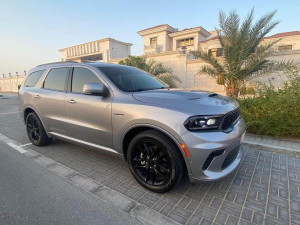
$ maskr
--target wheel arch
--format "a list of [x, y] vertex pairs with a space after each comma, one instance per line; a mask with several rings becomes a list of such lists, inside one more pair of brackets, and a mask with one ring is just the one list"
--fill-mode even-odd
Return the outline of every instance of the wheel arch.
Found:
[[49, 137], [49, 135], [43, 121], [42, 121], [41, 117], [37, 111], [33, 108], [29, 106], [25, 108], [23, 115], [24, 122], [26, 125], [26, 119], [29, 113], [33, 112], [36, 113], [36, 114], [40, 120], [45, 130], [48, 137]]
[[136, 125], [129, 128], [124, 133], [122, 137], [121, 148], [122, 146], [122, 152], [124, 156], [124, 158], [127, 162], [127, 151], [129, 144], [134, 137], [138, 134], [144, 131], [149, 130], [155, 130], [167, 136], [177, 147], [177, 148], [180, 152], [184, 162], [184, 165], [190, 175], [190, 170], [189, 161], [181, 147], [179, 141], [171, 134], [167, 131], [166, 130], [154, 125], [146, 124], [138, 124], [140, 125]]
[[24, 110], [23, 117], [24, 123], [26, 123], [26, 119], [29, 113], [34, 112], [37, 114], [35, 110], [30, 107], [28, 107]]

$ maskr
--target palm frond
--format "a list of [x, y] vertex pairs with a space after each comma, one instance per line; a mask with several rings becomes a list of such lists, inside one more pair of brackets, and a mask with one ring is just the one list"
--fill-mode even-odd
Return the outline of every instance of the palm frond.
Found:
[[262, 74], [271, 73], [280, 71], [285, 72], [291, 72], [299, 70], [300, 62], [292, 59], [291, 60], [273, 61], [269, 61], [259, 70], [254, 73], [253, 74], [251, 78], [251, 79]]
[[215, 69], [217, 73], [221, 73], [225, 71], [224, 70], [223, 66], [219, 63], [217, 59], [205, 52], [200, 50], [195, 50], [197, 51], [193, 51], [189, 52], [192, 53], [196, 59], [201, 59], [207, 63], [213, 66]]
[[258, 41], [262, 41], [260, 40], [267, 35], [279, 22], [278, 21], [272, 22], [272, 20], [275, 15], [277, 11], [276, 10], [269, 13], [260, 18], [255, 24], [251, 30], [250, 37], [253, 38], [255, 37], [258, 38]]
[[207, 74], [214, 78], [218, 78], [217, 77], [219, 74], [214, 67], [213, 67], [209, 65], [205, 65], [201, 67], [199, 71], [196, 75], [198, 75]]
[[177, 83], [181, 83], [181, 80], [176, 76], [168, 74], [161, 74], [157, 76], [160, 80], [167, 84], [171, 87], [174, 88], [178, 87]]
[[161, 63], [159, 63], [153, 60], [149, 60], [147, 63], [148, 68], [148, 72], [153, 75], [157, 76], [161, 74], [172, 74], [173, 71], [172, 70], [170, 67], [166, 66]]

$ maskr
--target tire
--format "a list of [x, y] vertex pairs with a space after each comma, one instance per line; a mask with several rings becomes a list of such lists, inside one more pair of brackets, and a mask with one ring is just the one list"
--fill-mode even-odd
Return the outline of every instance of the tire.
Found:
[[147, 130], [136, 135], [130, 142], [127, 153], [127, 159], [130, 170], [136, 180], [144, 187], [154, 192], [166, 192], [178, 185], [182, 179], [185, 171], [184, 161], [178, 148], [167, 136], [156, 130]]
[[43, 146], [48, 144], [51, 143], [52, 139], [48, 137], [43, 126], [41, 121], [35, 112], [30, 112], [26, 118], [26, 129], [28, 137], [32, 144], [36, 145], [37, 146]]

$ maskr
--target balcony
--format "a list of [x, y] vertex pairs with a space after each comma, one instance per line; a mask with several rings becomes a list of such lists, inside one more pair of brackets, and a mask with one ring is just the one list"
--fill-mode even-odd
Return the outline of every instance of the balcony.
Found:
[[144, 45], [144, 54], [150, 54], [159, 53], [161, 50], [161, 45]]
[[66, 53], [66, 58], [69, 59], [85, 56], [97, 54], [103, 53], [100, 50], [100, 43], [96, 41], [93, 42], [91, 42], [75, 46], [69, 47], [65, 49]]

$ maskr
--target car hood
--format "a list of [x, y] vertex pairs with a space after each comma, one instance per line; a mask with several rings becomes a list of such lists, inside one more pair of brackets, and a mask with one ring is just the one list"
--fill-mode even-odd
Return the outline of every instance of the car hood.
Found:
[[224, 114], [238, 107], [238, 103], [234, 100], [215, 93], [207, 92], [179, 90], [165, 89], [160, 90], [154, 90], [138, 92], [133, 92], [133, 97], [138, 101], [154, 105], [159, 105], [170, 108], [174, 109], [178, 109], [192, 113], [194, 115], [215, 115]]

